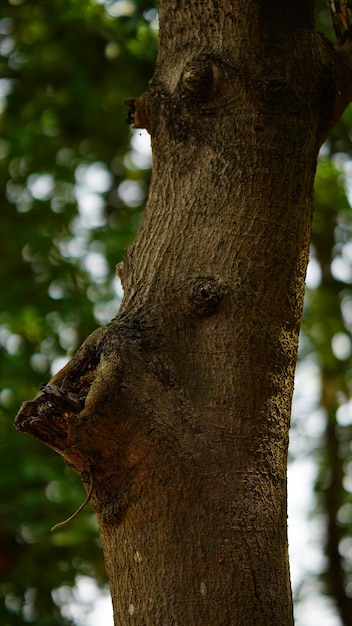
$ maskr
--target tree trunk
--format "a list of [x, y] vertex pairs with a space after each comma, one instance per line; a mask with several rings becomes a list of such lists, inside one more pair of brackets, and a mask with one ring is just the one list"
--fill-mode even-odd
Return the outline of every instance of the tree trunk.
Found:
[[57, 450], [91, 488], [91, 501], [97, 512], [114, 607], [115, 625], [182, 626], [289, 626], [293, 621], [287, 549], [286, 516], [286, 462], [293, 381], [309, 248], [313, 183], [318, 150], [328, 130], [349, 100], [337, 63], [341, 56], [314, 30], [313, 1], [164, 0], [160, 2], [160, 43], [156, 70], [148, 91], [136, 100], [129, 100], [131, 118], [137, 127], [147, 127], [152, 136], [153, 174], [148, 205], [136, 240], [127, 251], [120, 272], [125, 293], [120, 312], [110, 324], [91, 335], [74, 358], [32, 402], [24, 404], [16, 424]]

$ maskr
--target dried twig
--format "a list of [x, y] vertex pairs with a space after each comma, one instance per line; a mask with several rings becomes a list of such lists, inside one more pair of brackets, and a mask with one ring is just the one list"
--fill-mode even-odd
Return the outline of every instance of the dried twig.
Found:
[[49, 531], [53, 532], [69, 523], [70, 522], [77, 517], [80, 512], [86, 507], [90, 500], [92, 494], [93, 488], [93, 483], [91, 478], [91, 480], [89, 490], [86, 497], [84, 501], [80, 506], [70, 517], [65, 520], [54, 525]]

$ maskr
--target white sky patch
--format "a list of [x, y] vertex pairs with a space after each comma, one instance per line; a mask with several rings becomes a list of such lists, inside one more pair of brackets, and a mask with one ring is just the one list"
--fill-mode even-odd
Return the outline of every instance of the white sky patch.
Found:
[[347, 263], [352, 264], [352, 241], [348, 241], [343, 245], [342, 252], [342, 257]]
[[159, 27], [159, 23], [158, 12], [155, 8], [150, 8], [145, 10], [143, 15], [145, 19], [149, 22], [151, 28], [155, 31], [157, 31]]
[[5, 345], [6, 349], [9, 354], [14, 356], [20, 353], [22, 349], [24, 342], [24, 340], [22, 336], [18, 334], [10, 334], [7, 340]]
[[341, 621], [337, 615], [332, 603], [328, 598], [318, 595], [312, 595], [297, 605], [295, 611], [295, 626], [341, 626]]
[[[336, 414], [338, 424], [343, 427], [350, 426], [352, 423], [352, 400], [347, 403], [339, 407]], [[349, 469], [351, 473], [352, 471], [352, 465]]]
[[43, 354], [39, 353], [35, 353], [31, 355], [30, 360], [30, 365], [33, 370], [39, 373], [46, 373], [48, 365], [48, 361], [47, 357]]
[[63, 285], [60, 280], [55, 280], [50, 283], [48, 290], [49, 296], [54, 300], [58, 300], [62, 299], [65, 295], [65, 289]]
[[0, 114], [2, 114], [6, 108], [6, 100], [7, 96], [11, 93], [13, 87], [12, 82], [10, 79], [5, 78], [1, 78], [0, 81]]
[[84, 622], [82, 622], [82, 626], [95, 626], [99, 625], [110, 626], [114, 626], [112, 602], [109, 593], [101, 595], [101, 597], [96, 600], [93, 610], [91, 611]]
[[51, 374], [53, 376], [61, 369], [67, 364], [71, 357], [67, 356], [65, 357], [59, 357], [53, 360], [53, 361], [50, 368]]
[[33, 198], [43, 201], [49, 200], [54, 190], [55, 184], [54, 180], [51, 175], [47, 174], [33, 174], [29, 176], [27, 181], [27, 185]]
[[321, 274], [321, 269], [319, 264], [317, 260], [311, 255], [307, 269], [306, 278], [306, 286], [311, 289], [316, 289], [321, 282], [322, 275]]
[[94, 280], [98, 281], [103, 281], [107, 276], [109, 272], [109, 268], [106, 259], [104, 255], [98, 252], [88, 252], [84, 259], [84, 265], [85, 269], [89, 272]]
[[118, 187], [118, 195], [123, 201], [127, 206], [134, 207], [138, 206], [145, 199], [147, 191], [145, 183], [142, 181], [128, 180], [124, 180]]
[[320, 546], [315, 544], [314, 538], [316, 538], [317, 533], [313, 523], [307, 524], [307, 511], [311, 506], [313, 484], [316, 476], [316, 466], [308, 459], [302, 459], [294, 462], [289, 465], [288, 472], [288, 525], [289, 543], [290, 561], [292, 585], [294, 589], [299, 585], [308, 571], [313, 572], [319, 572], [321, 565], [321, 551]]
[[345, 294], [342, 298], [341, 303], [341, 308], [344, 320], [346, 324], [350, 331], [351, 333], [352, 331], [352, 299], [349, 295]]
[[88, 165], [80, 165], [76, 168], [75, 173], [76, 181], [82, 186], [93, 192], [100, 193], [104, 193], [110, 189], [113, 181], [113, 178], [111, 174], [104, 164], [99, 162]]
[[60, 324], [59, 331], [59, 342], [63, 349], [68, 350], [72, 349], [72, 346], [76, 346], [78, 341], [78, 335], [77, 330], [65, 324]]
[[72, 224], [73, 230], [79, 238], [82, 234], [82, 230], [88, 230], [101, 227], [106, 224], [106, 217], [104, 212], [105, 204], [104, 199], [99, 195], [106, 192], [111, 188], [113, 181], [112, 175], [102, 163], [97, 162], [90, 165], [81, 165], [76, 168], [75, 173], [76, 184], [75, 187], [75, 195], [78, 203], [79, 217], [74, 220]]
[[344, 172], [345, 180], [345, 187], [348, 200], [351, 206], [352, 204], [352, 161], [347, 154], [341, 153], [337, 153], [339, 154], [333, 156], [332, 159], [335, 166], [339, 169]]
[[131, 145], [134, 158], [139, 157], [140, 159], [144, 159], [144, 167], [148, 168], [152, 166], [151, 141], [151, 137], [147, 131], [143, 129], [134, 129], [132, 132], [131, 141]]
[[349, 336], [345, 333], [340, 332], [334, 335], [332, 339], [332, 349], [334, 354], [336, 358], [340, 360], [344, 360], [348, 358], [351, 354], [351, 340]]
[[93, 308], [94, 316], [97, 321], [101, 326], [108, 323], [115, 317], [117, 313], [121, 303], [120, 299], [117, 298], [105, 303], [101, 302], [96, 303]]
[[[306, 359], [297, 366], [292, 416], [293, 427], [290, 434], [290, 450], [294, 459], [288, 464], [288, 529], [291, 578], [294, 595], [301, 589], [300, 601], [295, 605], [295, 626], [341, 626], [341, 622], [331, 601], [320, 593], [319, 586], [315, 579], [316, 574], [325, 569], [326, 565], [323, 549], [325, 526], [323, 518], [311, 515], [315, 505], [314, 484], [318, 469], [313, 453], [325, 428], [325, 414], [319, 407], [320, 389], [321, 383], [319, 373], [319, 369], [313, 359]], [[352, 419], [352, 402], [349, 413]]]
[[152, 166], [151, 138], [148, 132], [144, 129], [135, 129], [131, 131], [131, 150], [124, 155], [123, 162], [126, 168], [131, 169], [137, 168], [140, 169], [150, 169]]
[[293, 401], [292, 418], [293, 422], [300, 422], [304, 425], [305, 431], [310, 430], [310, 436], [316, 436], [318, 433], [314, 431], [314, 426], [311, 426], [309, 418], [314, 416], [316, 412], [321, 388], [320, 373], [319, 368], [313, 359], [306, 358], [304, 362], [299, 363], [296, 370], [295, 381], [295, 389]]
[[102, 197], [96, 193], [93, 192], [84, 186], [76, 185], [75, 190], [75, 194], [77, 199], [80, 218], [80, 222], [74, 221], [72, 226], [76, 225], [77, 234], [81, 234], [80, 231], [82, 226], [86, 229], [91, 229], [100, 227], [105, 225], [106, 221], [104, 213], [104, 201]]
[[135, 12], [136, 8], [133, 2], [126, 0], [115, 0], [117, 1], [109, 0], [98, 0], [98, 3], [105, 5], [105, 9], [108, 14], [112, 17], [119, 17], [123, 16], [127, 17], [132, 16]]
[[[115, 276], [112, 281], [112, 285], [114, 296], [112, 299], [107, 302], [95, 302], [94, 304], [93, 311], [95, 318], [100, 325], [103, 325], [111, 321], [116, 315], [119, 309], [123, 296], [123, 290], [120, 278], [117, 276]], [[93, 302], [95, 301], [94, 292], [91, 298]]]
[[350, 264], [344, 259], [340, 256], [339, 256], [332, 260], [331, 267], [331, 273], [335, 279], [343, 282], [350, 283], [352, 282], [352, 268]]
[[68, 238], [65, 240], [59, 240], [55, 242], [59, 249], [62, 255], [66, 258], [75, 258], [77, 259], [82, 257], [86, 254], [87, 248], [87, 238], [84, 236], [76, 236], [73, 238]]
[[122, 284], [120, 278], [116, 275], [113, 280], [113, 287], [114, 291], [118, 298], [122, 300], [124, 294]]
[[78, 576], [76, 579], [76, 585], [73, 589], [64, 586], [57, 589], [52, 593], [55, 601], [60, 608], [64, 616], [75, 621], [78, 626], [97, 626], [97, 624], [104, 624], [104, 626], [113, 626], [113, 613], [111, 599], [107, 589], [103, 590], [99, 587], [93, 579], [87, 576]]

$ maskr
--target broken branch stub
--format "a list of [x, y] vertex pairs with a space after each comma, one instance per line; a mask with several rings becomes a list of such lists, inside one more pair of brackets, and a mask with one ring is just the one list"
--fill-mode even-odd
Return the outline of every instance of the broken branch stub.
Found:
[[134, 128], [139, 129], [146, 129], [152, 135], [152, 120], [150, 107], [148, 103], [148, 91], [137, 98], [128, 98], [124, 99], [124, 103], [129, 109], [128, 114], [126, 120], [127, 123], [133, 125]]
[[98, 329], [89, 336], [72, 360], [50, 380], [48, 384], [42, 386], [40, 394], [33, 400], [24, 403], [16, 417], [15, 424], [17, 429], [33, 436], [63, 456], [69, 465], [73, 467], [80, 474], [87, 469], [87, 450], [84, 445], [81, 437], [82, 423], [95, 419], [104, 405], [108, 397], [118, 386], [121, 366], [112, 337], [112, 327], [108, 325], [107, 327]]

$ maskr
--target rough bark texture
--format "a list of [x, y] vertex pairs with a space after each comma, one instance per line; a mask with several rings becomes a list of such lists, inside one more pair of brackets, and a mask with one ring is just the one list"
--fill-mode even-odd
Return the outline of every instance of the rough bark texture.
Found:
[[317, 154], [324, 137], [349, 100], [340, 63], [350, 64], [347, 52], [339, 53], [314, 30], [312, 1], [166, 0], [160, 2], [160, 45], [156, 70], [147, 94], [129, 102], [134, 125], [146, 127], [152, 133], [153, 175], [149, 200], [141, 228], [120, 269], [125, 295], [119, 315], [107, 326], [91, 335], [73, 360], [44, 389], [37, 399], [24, 405], [17, 419], [18, 427], [37, 436], [64, 456], [87, 484], [93, 483], [92, 502], [97, 512], [113, 600], [116, 625], [163, 626], [288, 626], [293, 623], [286, 536], [286, 463], [292, 390], [309, 247], [313, 184]]

